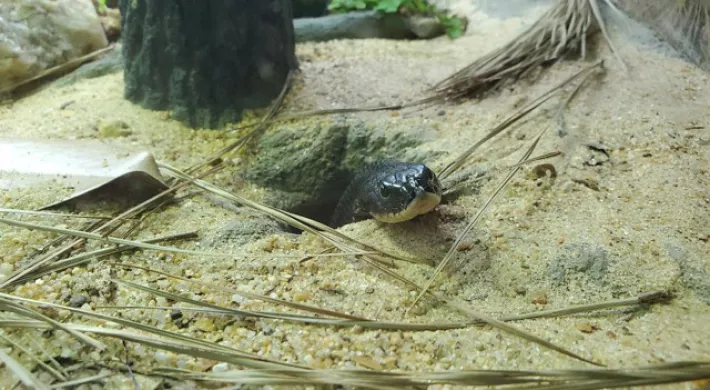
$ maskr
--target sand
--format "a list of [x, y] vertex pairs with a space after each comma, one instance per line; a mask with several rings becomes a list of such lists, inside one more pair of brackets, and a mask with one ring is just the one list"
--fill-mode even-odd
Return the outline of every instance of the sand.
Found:
[[[671, 291], [675, 297], [671, 303], [633, 311], [623, 309], [570, 317], [516, 322], [516, 326], [614, 368], [687, 360], [706, 360], [710, 354], [710, 288], [708, 284], [710, 268], [710, 160], [707, 105], [710, 100], [710, 76], [686, 62], [617, 32], [613, 36], [630, 70], [626, 73], [602, 41], [597, 57], [606, 59], [607, 76], [581, 93], [565, 115], [565, 138], [549, 113], [532, 118], [481, 149], [469, 162], [502, 168], [515, 162], [539, 130], [551, 125], [537, 152], [562, 151], [564, 156], [552, 160], [558, 177], [537, 179], [528, 167], [519, 173], [483, 217], [453, 261], [432, 288], [478, 312], [495, 317], [635, 296], [649, 291]], [[271, 320], [236, 319], [182, 311], [182, 319], [171, 319], [171, 310], [107, 309], [102, 306], [186, 306], [111, 282], [117, 278], [207, 302], [247, 310], [284, 311], [282, 307], [103, 262], [95, 262], [16, 287], [11, 294], [65, 305], [75, 296], [82, 309], [114, 315], [219, 343], [276, 360], [320, 368], [365, 367], [398, 370], [531, 369], [586, 368], [590, 366], [494, 329], [479, 326], [447, 331], [405, 332], [310, 326]], [[110, 260], [140, 265], [197, 280], [382, 321], [443, 322], [467, 320], [465, 316], [429, 298], [404, 317], [417, 292], [351, 258], [328, 257], [301, 262], [299, 256], [324, 249], [324, 244], [309, 235], [278, 233], [240, 247], [226, 243], [216, 248], [231, 256], [209, 257], [142, 251], [114, 256]], [[434, 83], [515, 36], [532, 18], [486, 19], [470, 8], [471, 26], [462, 39], [407, 42], [376, 40], [301, 44], [296, 49], [302, 68], [294, 95], [289, 96], [287, 110], [398, 103], [416, 98]], [[185, 169], [237, 138], [233, 132], [188, 129], [163, 113], [144, 110], [122, 99], [122, 74], [112, 74], [61, 88], [50, 87], [0, 109], [0, 137], [98, 139], [97, 122], [122, 119], [132, 131], [128, 136], [102, 139], [119, 150], [149, 149], [157, 159]], [[487, 99], [400, 113], [369, 113], [357, 118], [398, 129], [425, 124], [436, 129], [438, 137], [421, 147], [443, 153], [429, 164], [438, 170], [510, 114], [520, 101], [529, 101], [589, 63], [570, 61], [557, 64], [535, 84], [523, 81]], [[366, 221], [340, 229], [355, 238], [419, 258], [421, 264], [399, 263], [398, 273], [423, 285], [460, 231], [505, 176], [505, 170], [494, 170], [478, 192], [467, 194], [422, 219], [395, 226]], [[138, 373], [160, 366], [219, 371], [236, 367], [143, 347], [105, 339], [109, 349], [103, 353], [84, 347], [63, 332], [5, 331], [0, 333], [26, 344], [31, 336], [52, 356], [104, 362], [114, 357], [133, 360]], [[149, 216], [135, 240], [196, 229], [206, 236], [234, 218], [234, 212], [198, 194]], [[31, 250], [48, 242], [55, 235], [1, 225], [0, 254], [6, 274]], [[3, 207], [29, 209], [45, 203], [54, 194], [19, 190], [0, 193]], [[257, 200], [260, 192], [236, 184], [233, 177], [242, 166], [236, 160], [233, 166], [208, 179], [213, 184]], [[77, 228], [80, 222], [58, 218], [24, 217], [26, 221]], [[95, 324], [89, 319], [60, 309], [49, 313], [62, 321]], [[133, 386], [130, 377], [120, 373], [107, 381], [107, 387]], [[186, 249], [204, 249], [204, 239], [179, 244]], [[8, 347], [17, 360], [32, 368], [28, 356]], [[16, 380], [3, 372], [0, 388]]]

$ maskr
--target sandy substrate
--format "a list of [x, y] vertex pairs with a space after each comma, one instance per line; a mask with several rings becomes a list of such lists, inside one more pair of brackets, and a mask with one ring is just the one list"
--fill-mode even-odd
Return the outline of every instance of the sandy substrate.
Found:
[[[608, 71], [594, 86], [584, 89], [565, 116], [567, 136], [560, 138], [558, 125], [546, 114], [532, 118], [483, 148], [470, 163], [498, 166], [514, 163], [540, 129], [551, 126], [537, 152], [563, 151], [564, 156], [550, 161], [558, 173], [557, 179], [536, 179], [528, 166], [498, 198], [472, 233], [465, 247], [434, 285], [436, 291], [493, 317], [636, 296], [647, 291], [672, 291], [676, 297], [670, 304], [632, 312], [621, 310], [555, 319], [520, 321], [514, 325], [613, 368], [677, 361], [707, 359], [710, 354], [710, 272], [710, 134], [710, 76], [675, 58], [616, 34], [616, 42], [630, 70], [626, 73], [601, 42], [599, 46]], [[280, 361], [320, 368], [360, 367], [405, 370], [512, 369], [580, 368], [589, 366], [497, 330], [481, 327], [432, 332], [381, 331], [298, 325], [274, 320], [241, 321], [184, 311], [181, 321], [172, 320], [170, 310], [120, 310], [122, 317], [223, 344]], [[350, 258], [330, 257], [301, 262], [299, 256], [324, 249], [322, 243], [308, 235], [277, 234], [237, 248], [226, 243], [217, 248], [234, 256], [209, 258], [144, 251], [111, 258], [224, 286], [383, 321], [439, 322], [462, 321], [467, 317], [442, 304], [427, 299], [405, 318], [404, 314], [417, 292]], [[302, 68], [295, 95], [289, 97], [288, 110], [398, 103], [419, 97], [426, 88], [508, 40], [530, 20], [513, 18], [474, 23], [467, 35], [453, 42], [445, 38], [424, 42], [356, 41], [304, 44], [296, 49]], [[237, 137], [232, 133], [186, 128], [163, 113], [146, 111], [122, 99], [122, 75], [113, 74], [62, 88], [49, 88], [0, 109], [0, 137], [96, 139], [98, 121], [125, 120], [132, 134], [103, 140], [121, 150], [148, 149], [160, 160], [184, 168], [201, 161]], [[114, 264], [92, 263], [17, 287], [12, 294], [62, 304], [79, 295], [88, 298], [81, 308], [107, 314], [120, 314], [100, 306], [185, 306], [108, 282], [112, 279], [126, 280], [208, 302], [248, 310], [280, 311], [284, 308], [165, 278], [143, 271], [128, 271]], [[524, 82], [487, 99], [411, 112], [360, 115], [361, 119], [400, 129], [425, 124], [436, 129], [437, 138], [422, 147], [446, 153], [429, 165], [438, 170], [512, 112], [521, 101], [530, 100], [585, 66], [582, 62], [565, 62], [554, 67], [534, 85]], [[418, 258], [425, 264], [401, 264], [397, 272], [423, 285], [464, 225], [506, 175], [498, 170], [478, 193], [464, 196], [419, 220], [396, 226], [367, 221], [341, 228], [353, 237]], [[160, 365], [207, 371], [215, 363], [157, 351], [129, 343], [126, 348], [109, 339], [107, 352], [91, 351], [59, 331], [36, 339], [50, 355], [101, 362], [119, 353], [134, 361], [139, 372]], [[207, 235], [234, 217], [234, 212], [196, 195], [148, 217], [136, 240], [198, 229]], [[54, 235], [0, 225], [0, 254], [6, 274], [30, 251], [50, 241]], [[19, 190], [0, 193], [2, 207], [29, 209], [47, 203], [53, 193]], [[208, 179], [227, 190], [241, 191], [233, 181], [237, 165]], [[27, 221], [78, 227], [75, 221], [28, 217]], [[56, 318], [79, 323], [91, 321], [65, 311], [55, 311]], [[132, 385], [127, 375], [110, 378], [109, 386]], [[24, 340], [40, 333], [3, 331], [7, 336]], [[184, 248], [201, 249], [199, 240], [180, 244]], [[15, 381], [3, 372], [0, 388]], [[13, 356], [31, 367], [26, 355], [13, 352]], [[588, 148], [589, 143], [606, 150], [607, 154]], [[240, 194], [258, 199], [257, 191]]]

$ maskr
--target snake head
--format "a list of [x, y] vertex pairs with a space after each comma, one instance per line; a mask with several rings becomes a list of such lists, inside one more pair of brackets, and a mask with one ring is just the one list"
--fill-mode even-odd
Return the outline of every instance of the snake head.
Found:
[[392, 223], [405, 221], [430, 211], [441, 202], [441, 186], [434, 172], [422, 164], [403, 164], [380, 176], [368, 195], [367, 210], [374, 218], [380, 221]]

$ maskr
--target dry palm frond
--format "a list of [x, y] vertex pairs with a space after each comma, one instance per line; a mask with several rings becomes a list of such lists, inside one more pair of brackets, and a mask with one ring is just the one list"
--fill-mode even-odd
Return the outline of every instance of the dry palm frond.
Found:
[[246, 367], [265, 369], [307, 369], [298, 365], [279, 362], [212, 342], [161, 329], [122, 318], [105, 315], [82, 309], [0, 293], [0, 302], [9, 302], [26, 311], [15, 311], [20, 316], [34, 320], [26, 320], [0, 319], [0, 328], [21, 328], [50, 329], [56, 326], [54, 321], [46, 317], [31, 316], [26, 313], [30, 310], [26, 305], [39, 305], [69, 311], [87, 317], [115, 323], [125, 327], [148, 333], [150, 337], [140, 333], [67, 323], [61, 323], [60, 329], [67, 331], [74, 335], [82, 335], [87, 338], [83, 333], [90, 333], [117, 338], [127, 341], [137, 342], [148, 346], [212, 360], [229, 362]]
[[[492, 138], [537, 108], [567, 85], [581, 77], [583, 78], [558, 108], [556, 115], [560, 116], [591, 75], [593, 70], [600, 69], [603, 63], [599, 61], [595, 64], [583, 69], [545, 93], [504, 121], [447, 166], [441, 172], [440, 177], [445, 178], [452, 174], [456, 169], [460, 168], [471, 154], [486, 141]], [[459, 236], [434, 271], [434, 273], [412, 304], [411, 309], [426, 292], [440, 273], [453, 257], [456, 249], [475, 225], [494, 199], [513, 177], [528, 161], [537, 160], [541, 158], [530, 158], [538, 143], [547, 130], [547, 127], [534, 140], [520, 160], [510, 171], [506, 177], [498, 186], [482, 207], [478, 211], [475, 216]]]
[[[447, 100], [456, 100], [469, 97], [476, 97], [501, 86], [508, 82], [519, 79], [542, 67], [546, 66], [558, 60], [567, 54], [575, 52], [582, 57], [586, 57], [588, 36], [600, 27], [606, 36], [606, 30], [599, 11], [599, 0], [558, 0], [550, 9], [527, 30], [503, 47], [481, 58], [444, 80], [434, 87], [435, 95]], [[614, 48], [607, 36], [607, 42]]]
[[[315, 234], [342, 251], [342, 252], [355, 255], [356, 249], [349, 244], [354, 243], [378, 250], [366, 244], [355, 241], [351, 238], [319, 222], [255, 202], [230, 193], [202, 180], [192, 178], [175, 168], [167, 165], [161, 165], [165, 169], [169, 170], [180, 179], [192, 182], [196, 186], [220, 196], [265, 213], [296, 228]], [[476, 312], [468, 308], [464, 305], [430, 292], [408, 279], [383, 266], [388, 265], [387, 261], [376, 256], [366, 255], [356, 255], [368, 264], [381, 272], [421, 291], [426, 292], [455, 309], [462, 312], [476, 320], [482, 321], [494, 327], [561, 353], [572, 358], [592, 364], [598, 365], [600, 364], [582, 357], [566, 349], [549, 342], [534, 335], [500, 321]], [[392, 255], [388, 255], [393, 258], [402, 259]]]
[[263, 370], [243, 370], [214, 373], [197, 372], [177, 369], [161, 369], [155, 371], [188, 379], [227, 383], [234, 383], [258, 385], [300, 385], [333, 384], [373, 388], [385, 386], [399, 388], [427, 385], [444, 384], [463, 386], [502, 386], [520, 385], [516, 388], [547, 389], [598, 389], [698, 381], [710, 378], [710, 362], [683, 362], [628, 369], [603, 369], [538, 371], [474, 370], [404, 373], [363, 370], [315, 370], [298, 372]]
[[0, 218], [0, 222], [12, 226], [24, 227], [29, 229], [40, 230], [51, 232], [64, 234], [85, 239], [100, 240], [129, 247], [151, 250], [197, 255], [219, 257], [223, 257], [224, 253], [190, 250], [173, 247], [169, 247], [150, 243], [147, 241], [137, 241], [124, 239], [108, 236], [105, 237], [100, 234], [92, 233], [79, 230], [68, 229], [42, 225], [3, 218]]
[[[457, 329], [486, 323], [482, 320], [454, 323], [422, 324], [397, 323], [376, 321], [319, 308], [275, 299], [254, 294], [247, 294], [234, 290], [224, 288], [220, 289], [229, 293], [235, 292], [256, 299], [318, 314], [341, 318], [336, 320], [283, 313], [252, 311], [230, 308], [189, 298], [127, 281], [114, 280], [117, 284], [139, 290], [177, 302], [181, 302], [197, 306], [196, 311], [225, 315], [223, 314], [260, 318], [267, 318], [312, 324], [350, 327], [355, 326], [372, 329], [411, 330], [411, 331]], [[652, 292], [635, 297], [593, 304], [583, 305], [504, 317], [500, 321], [515, 321], [524, 319], [558, 317], [579, 313], [632, 305], [647, 305], [660, 302], [667, 302], [670, 298], [666, 292]], [[133, 308], [171, 310], [175, 307], [143, 307], [137, 306]], [[115, 309], [127, 309], [130, 307], [103, 307]], [[188, 279], [177, 277], [178, 280], [191, 281]], [[182, 306], [179, 310], [192, 310]], [[213, 283], [205, 285], [209, 287], [214, 287]], [[156, 272], [162, 275], [170, 275], [162, 272]], [[139, 269], [147, 270], [141, 266]]]
[[[123, 225], [126, 220], [139, 217], [165, 204], [165, 202], [159, 203], [164, 198], [188, 186], [190, 182], [178, 182], [171, 185], [168, 189], [141, 203], [123, 212], [117, 216], [101, 224], [90, 227], [90, 231], [85, 233], [101, 234], [103, 239]], [[219, 170], [223, 165], [217, 164], [223, 155], [245, 146], [248, 140], [265, 130], [267, 121], [274, 116], [280, 107], [286, 94], [292, 83], [293, 73], [290, 71], [279, 96], [274, 103], [259, 127], [221, 151], [216, 155], [201, 164], [193, 166], [190, 170], [198, 178], [203, 178]], [[83, 238], [76, 239], [30, 262], [16, 271], [8, 278], [0, 283], [0, 290], [6, 289], [20, 281], [25, 281], [33, 279], [35, 271], [40, 270], [63, 254], [84, 243], [86, 236], [76, 235]], [[132, 233], [140, 224], [135, 224], [127, 233]], [[56, 243], [62, 243], [66, 237], [56, 239]]]
[[[56, 272], [86, 264], [95, 260], [135, 248], [135, 246], [123, 245], [116, 245], [116, 246], [104, 248], [92, 251], [81, 253], [55, 262], [36, 269], [30, 274], [16, 280], [16, 283], [22, 283], [39, 278], [49, 273]], [[150, 244], [160, 242], [166, 242], [178, 240], [190, 239], [197, 236], [197, 231], [173, 234], [167, 236], [145, 240], [139, 242]]]
[[[78, 332], [90, 333], [138, 343], [155, 348], [233, 364], [252, 369], [214, 373], [207, 373], [176, 369], [158, 369], [148, 374], [191, 380], [198, 380], [219, 383], [233, 383], [271, 385], [283, 384], [288, 385], [329, 384], [351, 385], [366, 388], [398, 388], [437, 384], [446, 384], [468, 386], [544, 385], [546, 389], [596, 389], [698, 381], [710, 379], [710, 362], [684, 362], [646, 367], [625, 369], [586, 369], [543, 371], [466, 370], [431, 372], [414, 372], [404, 373], [356, 369], [342, 370], [311, 370], [304, 367], [270, 361], [234, 350], [227, 347], [164, 331], [152, 332], [157, 334], [147, 336], [134, 332], [80, 324], [66, 323], [66, 327]], [[50, 329], [51, 325], [43, 321], [0, 319], [0, 328]], [[17, 366], [18, 374], [28, 373], [27, 369]], [[14, 360], [6, 355], [0, 357], [5, 362]], [[83, 312], [99, 318], [107, 317], [88, 312]], [[130, 326], [131, 321], [122, 320], [121, 323]], [[93, 376], [79, 380], [97, 380]], [[150, 330], [150, 326], [141, 326], [142, 330]], [[79, 313], [84, 311], [77, 309], [67, 308]]]
[[[486, 142], [493, 138], [538, 108], [550, 99], [560, 93], [564, 88], [580, 78], [586, 79], [595, 71], [603, 70], [603, 61], [599, 61], [592, 65], [586, 67], [560, 83], [511, 115], [493, 129], [485, 136], [456, 158], [437, 174], [441, 180], [445, 179], [461, 167], [472, 154]], [[577, 93], [578, 89], [585, 82], [580, 82], [574, 92], [571, 93], [566, 103]], [[565, 108], [566, 104], [560, 107]]]
[[56, 369], [50, 366], [37, 356], [28, 349], [20, 344], [15, 340], [0, 334], [0, 338], [6, 343], [10, 345], [15, 349], [21, 352], [27, 356], [49, 373], [59, 380], [66, 380], [65, 374], [60, 372]]
[[83, 384], [91, 383], [100, 381], [109, 377], [115, 375], [115, 373], [109, 372], [90, 376], [72, 380], [62, 382], [54, 384], [50, 387], [53, 389], [71, 388], [75, 388]]
[[484, 212], [486, 211], [492, 202], [513, 177], [521, 168], [523, 163], [529, 158], [536, 147], [542, 136], [547, 129], [545, 129], [536, 137], [531, 145], [526, 152], [521, 158], [519, 162], [508, 174], [501, 182], [493, 193], [479, 210], [473, 219], [468, 223], [463, 232], [459, 234], [456, 241], [451, 246], [444, 258], [438, 265], [433, 274], [427, 281], [423, 289], [415, 299], [410, 308], [415, 306], [421, 298], [431, 286], [438, 275], [446, 266], [453, 257], [454, 254], [461, 243], [467, 236], [470, 231], [475, 225]]
[[91, 346], [97, 349], [102, 350], [106, 348], [105, 344], [86, 335], [66, 327], [61, 323], [52, 319], [45, 315], [37, 311], [22, 305], [17, 302], [19, 298], [9, 295], [0, 293], [0, 311], [9, 312], [25, 317], [45, 322], [52, 328], [64, 331], [68, 333], [84, 344]]
[[60, 217], [79, 219], [108, 220], [114, 217], [102, 216], [81, 215], [69, 213], [63, 213], [51, 211], [24, 210], [19, 209], [0, 208], [0, 213], [35, 215], [39, 216]]
[[[164, 163], [159, 166], [169, 171], [181, 180], [185, 180], [202, 189], [211, 192], [216, 195], [243, 205], [264, 213], [275, 219], [285, 223], [292, 227], [311, 233], [323, 239], [346, 253], [352, 254], [362, 252], [347, 244], [355, 244], [380, 253], [384, 256], [394, 259], [406, 261], [415, 262], [414, 260], [392, 254], [368, 244], [356, 240], [328, 226], [314, 220], [291, 213], [253, 201], [231, 193], [203, 180], [191, 177], [178, 169]], [[368, 256], [376, 261], [391, 265], [393, 264], [377, 256]]]
[[[165, 203], [156, 203], [164, 197], [188, 186], [188, 182], [181, 182], [172, 185], [167, 189], [147, 200], [123, 212], [117, 216], [96, 226], [92, 226], [89, 232], [82, 231], [78, 236], [80, 237], [85, 233], [91, 235], [95, 235], [99, 233], [103, 239], [119, 228], [127, 221], [154, 211]], [[30, 262], [24, 266], [18, 269], [7, 279], [0, 283], [0, 290], [4, 290], [15, 284], [21, 279], [26, 280], [31, 277], [34, 271], [48, 264], [63, 254], [68, 252], [84, 243], [87, 238], [80, 238], [71, 241], [67, 244], [61, 246]], [[218, 168], [213, 169], [203, 173], [198, 177], [203, 177], [213, 172]], [[134, 225], [134, 227], [128, 231], [132, 232], [138, 225]]]
[[652, 1], [640, 0], [615, 0], [614, 2], [622, 11], [638, 21], [657, 34], [659, 38], [667, 43], [689, 60], [706, 70], [710, 70], [710, 2], [703, 0], [656, 0]]
[[[537, 108], [565, 86], [582, 77], [582, 79], [566, 100], [560, 106], [557, 112], [559, 116], [592, 74], [592, 71], [598, 69], [602, 64], [601, 60], [595, 64], [583, 69], [553, 88], [507, 119], [500, 125], [495, 128], [484, 137], [442, 170], [441, 177], [446, 178], [457, 169], [462, 166], [471, 153], [486, 141], [492, 138], [529, 113]], [[526, 163], [530, 160], [539, 160], [539, 158], [530, 159], [530, 157], [547, 128], [538, 135], [517, 164], [511, 169], [509, 173], [477, 213], [472, 221], [468, 223], [464, 230], [458, 237], [425, 285], [423, 289], [412, 304], [412, 308], [416, 304], [431, 286], [435, 279], [453, 257], [456, 250], [495, 198], [522, 167]]]
[[119, 266], [130, 269], [139, 269], [148, 272], [154, 273], [184, 282], [211, 289], [224, 292], [234, 296], [235, 294], [247, 299], [252, 299], [305, 311], [317, 314], [352, 320], [365, 320], [357, 316], [351, 315], [294, 302], [291, 302], [267, 296], [233, 289], [213, 283], [209, 283], [201, 280], [191, 279], [144, 267], [130, 264], [116, 264]]
[[50, 390], [49, 386], [42, 382], [37, 378], [28, 370], [4, 351], [3, 349], [0, 349], [0, 361], [12, 372], [17, 376], [24, 385], [31, 389], [42, 390]]

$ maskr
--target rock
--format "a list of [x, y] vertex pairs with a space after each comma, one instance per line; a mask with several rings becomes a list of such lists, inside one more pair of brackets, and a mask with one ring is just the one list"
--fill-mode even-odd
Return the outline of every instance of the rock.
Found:
[[271, 191], [261, 201], [272, 206], [294, 212], [323, 221], [328, 221], [331, 212], [354, 173], [365, 164], [383, 158], [400, 159], [408, 161], [428, 161], [427, 156], [416, 152], [413, 148], [428, 138], [427, 134], [434, 134], [434, 130], [426, 128], [416, 129], [409, 128], [406, 132], [386, 132], [359, 122], [353, 124], [320, 122], [309, 125], [295, 125], [285, 126], [267, 134], [260, 140], [256, 154], [257, 158], [250, 163], [243, 178]]
[[121, 120], [112, 120], [110, 121], [99, 121], [98, 125], [99, 137], [102, 138], [114, 138], [127, 136], [132, 134], [132, 131], [127, 123]]
[[419, 16], [411, 16], [406, 19], [406, 23], [410, 31], [411, 31], [419, 38], [424, 39], [428, 39], [440, 36], [445, 33], [445, 28], [435, 17]]
[[296, 42], [317, 41], [325, 41], [339, 39], [366, 39], [371, 38], [394, 39], [407, 39], [416, 37], [409, 28], [404, 18], [396, 14], [384, 14], [374, 11], [364, 11], [330, 15], [316, 18], [300, 18], [294, 20]]
[[0, 40], [0, 90], [5, 89], [42, 71], [107, 46], [108, 42], [91, 0], [3, 0], [0, 4]]
[[123, 70], [123, 59], [121, 46], [117, 45], [113, 50], [96, 61], [85, 64], [81, 66], [74, 71], [58, 80], [53, 84], [57, 87], [62, 87], [70, 85], [80, 80], [99, 77], [108, 74], [119, 72]]
[[580, 322], [575, 325], [577, 329], [584, 333], [592, 333], [595, 331], [600, 329], [599, 327], [595, 325], [585, 321], [586, 322]]
[[548, 302], [548, 297], [545, 291], [539, 290], [535, 290], [530, 294], [530, 298], [531, 302], [537, 304], [542, 305], [546, 305]]
[[[320, 123], [310, 127], [301, 126], [291, 127], [283, 127], [262, 137], [258, 146], [257, 159], [250, 165], [246, 174], [246, 179], [263, 187], [271, 189], [272, 193], [264, 201], [272, 206], [288, 210], [294, 210], [300, 207], [306, 207], [309, 199], [324, 200], [319, 194], [331, 193], [333, 187], [339, 188], [347, 184], [347, 175], [340, 166], [344, 158], [348, 135], [348, 127], [341, 124], [329, 125]], [[332, 203], [333, 199], [326, 199]]]
[[0, 263], [0, 281], [7, 279], [12, 273], [14, 269], [14, 267], [11, 263], [3, 262], [4, 263]]
[[85, 303], [89, 302], [89, 298], [85, 295], [73, 295], [70, 299], [68, 303], [69, 306], [72, 307], [77, 308], [82, 307]]
[[583, 275], [587, 282], [592, 282], [598, 284], [605, 284], [608, 271], [609, 259], [609, 254], [606, 249], [585, 244], [569, 244], [561, 248], [559, 253], [553, 260], [548, 268], [548, 275], [554, 284], [561, 285]]
[[107, 38], [110, 42], [114, 42], [118, 40], [120, 36], [121, 28], [120, 11], [117, 9], [110, 9], [110, 8], [101, 12], [100, 18], [101, 24], [104, 30], [105, 34]]
[[374, 38], [387, 39], [431, 39], [445, 34], [445, 27], [434, 17], [416, 15], [412, 16], [406, 16], [395, 13], [385, 14], [375, 11], [361, 11], [330, 15], [319, 17], [307, 17], [294, 19], [296, 42], [317, 41], [325, 41], [339, 39], [370, 39]]
[[99, 17], [106, 36], [110, 42], [114, 42], [118, 40], [120, 36], [121, 27], [120, 16], [120, 12], [117, 8], [117, 1], [108, 1], [104, 0], [103, 3], [98, 0], [92, 0], [92, 3]]
[[294, 292], [293, 297], [294, 301], [299, 302], [304, 302], [309, 300], [312, 298], [312, 294], [309, 292]]

